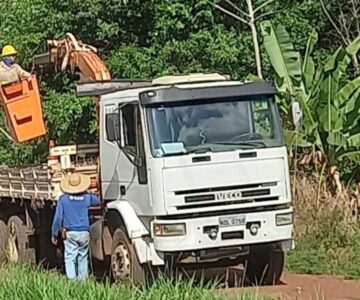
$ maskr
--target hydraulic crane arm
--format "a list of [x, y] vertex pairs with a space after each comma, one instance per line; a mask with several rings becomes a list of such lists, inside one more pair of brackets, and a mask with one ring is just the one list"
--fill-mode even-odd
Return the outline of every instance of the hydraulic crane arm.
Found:
[[67, 33], [64, 39], [58, 40], [47, 40], [48, 51], [47, 53], [34, 56], [33, 61], [33, 66], [48, 64], [54, 64], [57, 70], [62, 71], [69, 68], [72, 73], [78, 72], [80, 75], [80, 81], [103, 81], [110, 80], [111, 78], [109, 71], [104, 63], [97, 54], [96, 48], [75, 39], [72, 33]]
[[[80, 82], [102, 82], [111, 80], [110, 73], [104, 62], [101, 60], [97, 53], [97, 49], [90, 45], [84, 43], [80, 40], [76, 40], [73, 34], [67, 33], [63, 39], [57, 40], [47, 40], [48, 52], [43, 54], [37, 55], [33, 57], [33, 67], [40, 65], [51, 64], [55, 65], [56, 71], [63, 71], [68, 68], [72, 73], [76, 73], [80, 75]], [[99, 115], [99, 100], [96, 94], [93, 98], [96, 106], [96, 116], [97, 122]]]

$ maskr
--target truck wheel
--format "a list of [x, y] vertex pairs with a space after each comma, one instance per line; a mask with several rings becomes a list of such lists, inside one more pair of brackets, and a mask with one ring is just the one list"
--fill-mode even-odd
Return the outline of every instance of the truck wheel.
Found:
[[1, 262], [6, 259], [7, 251], [8, 249], [9, 233], [8, 227], [6, 225], [1, 219], [0, 221], [0, 262]]
[[114, 233], [113, 237], [111, 253], [111, 271], [113, 279], [117, 283], [121, 283], [137, 285], [144, 284], [145, 282], [145, 269], [140, 263], [134, 248], [126, 234], [124, 228], [117, 228]]
[[245, 271], [247, 277], [253, 285], [273, 285], [278, 283], [280, 279], [283, 272], [284, 266], [284, 262], [285, 258], [284, 253], [277, 245], [271, 245], [267, 246], [255, 246], [251, 247], [250, 253], [245, 266], [246, 270]]
[[11, 216], [8, 221], [7, 225], [10, 233], [10, 239], [13, 244], [13, 251], [18, 252], [13, 254], [13, 260], [11, 257], [11, 252], [10, 255], [10, 260], [17, 262], [29, 263], [34, 264], [36, 263], [36, 256], [35, 249], [30, 247], [29, 243], [30, 243], [28, 231], [22, 220], [17, 216]]

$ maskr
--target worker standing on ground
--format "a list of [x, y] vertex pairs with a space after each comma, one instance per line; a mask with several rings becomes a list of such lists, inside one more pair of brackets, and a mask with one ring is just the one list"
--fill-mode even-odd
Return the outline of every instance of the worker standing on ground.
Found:
[[31, 78], [31, 74], [22, 69], [19, 65], [15, 63], [17, 52], [14, 47], [10, 45], [7, 45], [3, 47], [1, 55], [2, 60], [0, 63], [0, 85], [6, 84], [19, 81], [22, 77], [27, 77], [30, 82]]
[[89, 230], [90, 232], [88, 208], [92, 206], [100, 206], [100, 199], [95, 195], [87, 192], [90, 186], [91, 181], [89, 176], [75, 173], [61, 180], [60, 186], [64, 194], [60, 196], [57, 206], [52, 228], [52, 236], [51, 240], [54, 245], [58, 245], [58, 237], [60, 230], [64, 241], [64, 254], [66, 275], [70, 279], [85, 280], [88, 276], [88, 253], [90, 237]]

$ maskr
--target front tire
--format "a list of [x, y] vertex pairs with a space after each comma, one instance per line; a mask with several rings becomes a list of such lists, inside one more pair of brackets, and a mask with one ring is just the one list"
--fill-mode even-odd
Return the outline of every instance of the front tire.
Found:
[[139, 261], [135, 250], [124, 229], [122, 228], [117, 228], [114, 233], [113, 237], [111, 253], [111, 273], [113, 278], [116, 283], [121, 283], [137, 285], [145, 284], [145, 271], [144, 266], [141, 265]]
[[275, 244], [276, 245], [270, 244], [272, 245], [260, 246], [255, 246], [251, 247], [250, 253], [245, 266], [246, 268], [246, 275], [252, 284], [257, 285], [272, 285], [277, 284], [280, 280], [284, 268], [285, 256], [282, 250], [279, 245]]

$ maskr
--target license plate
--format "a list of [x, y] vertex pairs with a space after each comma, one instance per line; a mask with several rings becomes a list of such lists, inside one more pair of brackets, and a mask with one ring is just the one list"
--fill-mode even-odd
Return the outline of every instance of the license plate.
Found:
[[219, 218], [219, 223], [220, 227], [227, 227], [234, 226], [245, 225], [245, 219], [246, 221], [245, 215], [239, 215], [241, 216], [231, 217], [225, 217]]

